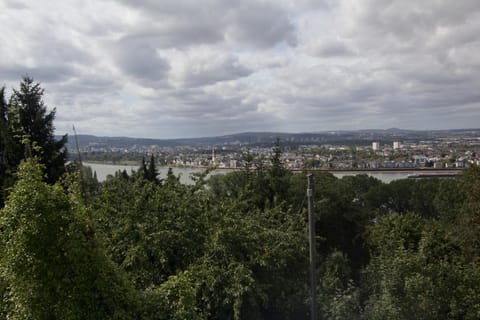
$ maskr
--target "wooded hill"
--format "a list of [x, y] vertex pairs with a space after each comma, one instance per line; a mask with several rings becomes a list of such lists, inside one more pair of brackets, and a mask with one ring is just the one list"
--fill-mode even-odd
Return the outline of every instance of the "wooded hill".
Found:
[[[156, 145], [161, 147], [182, 146], [240, 145], [248, 145], [252, 146], [261, 145], [265, 145], [272, 146], [278, 138], [285, 144], [291, 145], [306, 144], [333, 144], [356, 145], [371, 145], [372, 141], [382, 141], [382, 143], [390, 143], [394, 141], [406, 141], [414, 143], [424, 140], [429, 140], [443, 138], [468, 137], [480, 137], [480, 129], [435, 130], [429, 131], [393, 129], [381, 130], [375, 130], [338, 131], [330, 131], [311, 133], [260, 132], [249, 132], [213, 137], [170, 139], [154, 139], [123, 137], [102, 137], [91, 135], [78, 135], [79, 146], [84, 147], [88, 145], [97, 144], [103, 145], [107, 147], [124, 148], [129, 148], [133, 146], [147, 146]], [[76, 145], [74, 145], [68, 149], [75, 150]], [[73, 139], [70, 143], [74, 143]]]

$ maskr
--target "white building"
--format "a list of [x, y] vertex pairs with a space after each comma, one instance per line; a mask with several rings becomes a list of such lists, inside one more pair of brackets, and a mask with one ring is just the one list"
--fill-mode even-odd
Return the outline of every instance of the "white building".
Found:
[[400, 149], [400, 142], [396, 141], [394, 142], [393, 143], [393, 149], [395, 150]]
[[372, 142], [372, 150], [375, 151], [379, 150], [380, 148], [380, 143], [378, 142]]
[[427, 157], [424, 155], [415, 155], [412, 157], [415, 164], [418, 165], [425, 165], [426, 161], [427, 161]]

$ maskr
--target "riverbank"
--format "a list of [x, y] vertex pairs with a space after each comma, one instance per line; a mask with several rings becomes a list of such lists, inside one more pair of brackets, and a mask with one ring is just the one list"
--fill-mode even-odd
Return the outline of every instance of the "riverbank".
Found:
[[[462, 169], [436, 169], [419, 168], [410, 170], [399, 169], [383, 169], [361, 170], [320, 169], [312, 170], [294, 170], [293, 172], [297, 174], [316, 172], [328, 172], [339, 178], [361, 174], [366, 174], [382, 181], [388, 183], [394, 180], [405, 179], [412, 175], [419, 175], [423, 174], [436, 175], [451, 175], [460, 173]], [[109, 175], [113, 175], [118, 171], [125, 171], [130, 174], [133, 171], [137, 171], [140, 165], [127, 165], [96, 163], [85, 162], [84, 165], [89, 166], [97, 173], [97, 178], [101, 181], [105, 181]], [[191, 174], [205, 171], [209, 167], [171, 167], [174, 174], [180, 177], [180, 182], [187, 184], [192, 184]], [[209, 174], [225, 174], [237, 170], [241, 170], [241, 168], [216, 168]], [[158, 167], [159, 174], [160, 178], [165, 178], [170, 167]]]

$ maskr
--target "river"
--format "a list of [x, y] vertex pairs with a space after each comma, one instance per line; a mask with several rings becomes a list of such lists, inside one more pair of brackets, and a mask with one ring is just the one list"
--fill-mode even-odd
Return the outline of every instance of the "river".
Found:
[[[346, 172], [332, 172], [333, 175], [339, 178], [349, 175], [355, 175], [363, 173], [376, 178], [386, 183], [388, 183], [395, 180], [407, 178], [408, 175], [419, 173], [419, 171], [411, 170], [413, 171], [370, 171], [360, 172], [356, 171]], [[96, 173], [99, 181], [105, 181], [108, 175], [112, 175], [116, 172], [126, 170], [129, 174], [133, 171], [138, 170], [138, 166], [89, 163], [83, 163], [87, 166], [90, 166]], [[180, 182], [184, 184], [192, 184], [191, 174], [204, 171], [204, 169], [198, 168], [185, 168], [173, 167], [172, 169], [174, 174], [180, 177]], [[168, 171], [168, 167], [158, 167], [160, 178], [165, 178]], [[212, 172], [212, 174], [225, 174], [231, 170], [219, 169]]]
[[[133, 171], [137, 171], [140, 166], [124, 165], [103, 164], [93, 163], [84, 163], [84, 165], [92, 168], [92, 171], [96, 172], [97, 178], [100, 182], [105, 181], [108, 175], [112, 175], [116, 172], [125, 170], [129, 175]], [[193, 184], [193, 180], [191, 178], [191, 174], [200, 172], [204, 171], [203, 169], [189, 168], [184, 168], [172, 167], [172, 171], [176, 176], [180, 176], [180, 182], [184, 184]], [[169, 167], [157, 167], [161, 179], [166, 177]]]

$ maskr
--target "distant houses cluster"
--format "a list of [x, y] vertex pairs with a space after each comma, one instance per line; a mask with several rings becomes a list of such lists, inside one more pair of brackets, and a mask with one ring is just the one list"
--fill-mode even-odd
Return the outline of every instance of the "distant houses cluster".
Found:
[[[282, 151], [282, 161], [286, 168], [293, 170], [310, 169], [357, 169], [361, 170], [390, 169], [405, 169], [420, 168], [449, 169], [464, 168], [474, 164], [480, 164], [479, 145], [452, 148], [450, 144], [437, 141], [422, 141], [418, 143], [395, 141], [382, 144], [378, 141], [373, 141], [370, 145], [356, 146], [321, 144], [323, 145], [310, 144], [284, 147]], [[273, 152], [273, 146], [264, 146], [226, 145], [161, 147], [157, 145], [141, 146], [135, 145], [123, 148], [112, 148], [105, 144], [93, 143], [85, 147], [82, 152], [92, 154], [98, 153], [109, 154], [137, 155], [154, 154], [160, 165], [182, 167], [203, 167], [214, 166], [218, 168], [229, 168], [234, 169], [246, 166], [245, 154], [251, 154], [256, 160], [267, 164]]]

